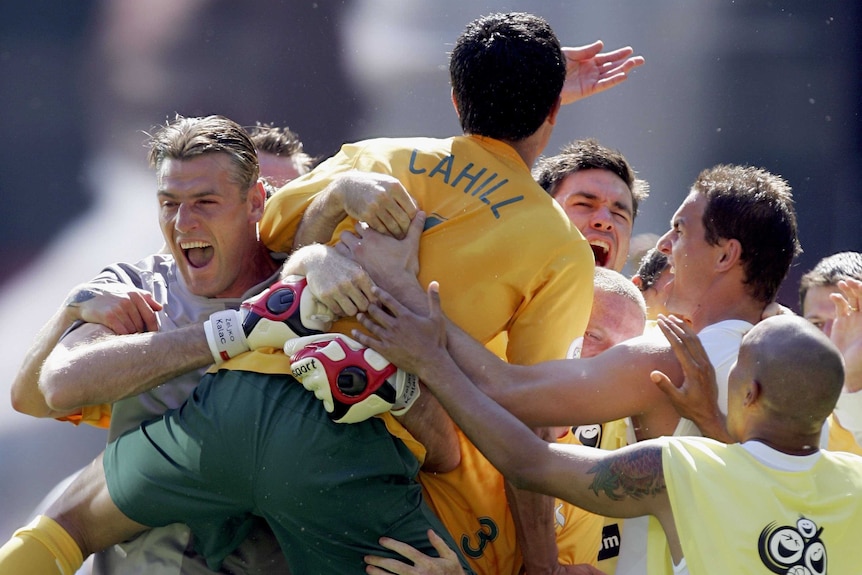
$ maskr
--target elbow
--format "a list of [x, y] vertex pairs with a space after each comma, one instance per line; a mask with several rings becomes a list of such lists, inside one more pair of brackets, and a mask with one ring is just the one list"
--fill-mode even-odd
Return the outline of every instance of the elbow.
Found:
[[12, 408], [17, 412], [34, 417], [45, 418], [50, 417], [52, 412], [41, 394], [37, 397], [33, 397], [33, 394], [24, 392], [18, 387], [13, 385], [10, 396]]
[[43, 417], [45, 416], [37, 411], [33, 402], [29, 401], [27, 397], [20, 393], [13, 387], [11, 394], [11, 405], [14, 410], [20, 413], [36, 417]]
[[54, 384], [50, 381], [40, 381], [39, 388], [43, 397], [47, 408], [51, 413], [56, 412], [65, 413], [76, 409], [80, 406], [78, 401], [68, 389], [64, 386], [59, 386]]
[[455, 470], [461, 464], [461, 455], [460, 448], [447, 450], [443, 453], [428, 454], [425, 461], [422, 466], [423, 471], [429, 473], [447, 473]]

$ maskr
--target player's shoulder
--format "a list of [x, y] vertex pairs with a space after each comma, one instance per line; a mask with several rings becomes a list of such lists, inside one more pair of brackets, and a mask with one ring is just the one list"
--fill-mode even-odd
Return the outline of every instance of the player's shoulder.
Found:
[[169, 283], [176, 274], [175, 260], [170, 254], [157, 253], [146, 257], [134, 263], [124, 262], [117, 262], [104, 267], [101, 271], [92, 281], [96, 283], [103, 283], [118, 282], [145, 289], [154, 282], [165, 284]]
[[845, 451], [821, 450], [822, 456], [825, 459], [845, 466], [853, 470], [860, 478], [862, 481], [862, 456], [856, 453]]
[[349, 155], [355, 155], [365, 153], [383, 153], [390, 154], [396, 152], [418, 150], [422, 152], [438, 152], [451, 149], [452, 139], [446, 139], [426, 137], [402, 137], [398, 138], [372, 138], [344, 144], [341, 149], [342, 153]]

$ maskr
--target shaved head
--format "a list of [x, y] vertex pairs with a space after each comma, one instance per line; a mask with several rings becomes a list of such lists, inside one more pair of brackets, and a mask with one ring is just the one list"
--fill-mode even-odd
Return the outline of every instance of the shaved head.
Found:
[[758, 383], [761, 391], [758, 401], [770, 416], [777, 418], [790, 433], [816, 433], [833, 410], [843, 386], [844, 376], [843, 360], [839, 351], [825, 335], [809, 322], [797, 316], [779, 315], [760, 322], [743, 339], [736, 368], [737, 376]]

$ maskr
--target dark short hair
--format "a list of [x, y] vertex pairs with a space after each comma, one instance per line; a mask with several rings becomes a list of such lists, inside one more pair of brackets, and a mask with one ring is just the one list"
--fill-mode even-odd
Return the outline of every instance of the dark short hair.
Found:
[[164, 159], [189, 160], [211, 153], [222, 153], [228, 155], [234, 168], [231, 179], [242, 188], [243, 199], [249, 188], [256, 183], [259, 177], [259, 165], [254, 146], [247, 133], [239, 124], [225, 117], [216, 115], [189, 118], [177, 115], [175, 119], [155, 129], [149, 139], [149, 164], [158, 171]]
[[508, 141], [519, 141], [535, 133], [548, 116], [559, 98], [566, 75], [566, 67], [559, 41], [546, 21], [535, 15], [523, 13], [508, 13], [483, 16], [471, 22], [457, 40], [450, 58], [450, 78], [463, 132]]
[[567, 176], [582, 170], [596, 169], [609, 171], [618, 176], [627, 185], [632, 197], [633, 217], [637, 215], [639, 204], [649, 196], [649, 185], [645, 180], [637, 178], [634, 170], [624, 156], [619, 151], [604, 146], [594, 139], [589, 138], [571, 142], [563, 147], [557, 155], [540, 158], [532, 172], [534, 178], [540, 186], [552, 196], [556, 195], [557, 187]]
[[803, 275], [800, 281], [799, 294], [800, 310], [803, 306], [805, 297], [808, 290], [814, 287], [833, 287], [841, 280], [854, 279], [862, 281], [862, 253], [847, 251], [837, 253], [826, 257], [820, 260], [813, 269]]
[[635, 274], [641, 281], [640, 290], [645, 291], [651, 288], [658, 280], [663, 271], [669, 267], [668, 256], [655, 247], [649, 249], [642, 258]]
[[741, 243], [741, 259], [745, 274], [745, 282], [751, 296], [765, 304], [773, 301], [780, 285], [786, 276], [793, 258], [801, 251], [797, 235], [797, 223], [791, 188], [784, 179], [763, 169], [746, 166], [718, 165], [700, 173], [693, 186], [693, 191], [705, 195], [707, 202], [703, 216], [706, 242], [714, 246], [724, 239], [735, 239]]

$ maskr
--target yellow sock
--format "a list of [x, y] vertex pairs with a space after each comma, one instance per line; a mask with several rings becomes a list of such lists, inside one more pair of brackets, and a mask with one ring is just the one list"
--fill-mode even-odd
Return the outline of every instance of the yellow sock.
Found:
[[0, 548], [0, 575], [73, 575], [83, 563], [83, 556], [76, 542], [59, 524], [49, 517], [39, 515], [29, 525], [16, 531], [10, 540]]

